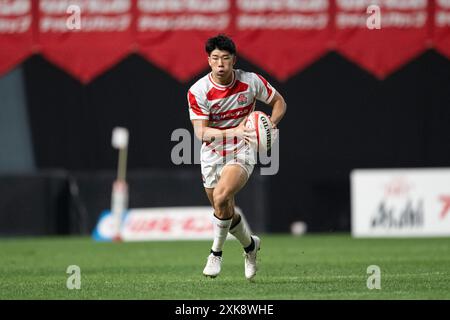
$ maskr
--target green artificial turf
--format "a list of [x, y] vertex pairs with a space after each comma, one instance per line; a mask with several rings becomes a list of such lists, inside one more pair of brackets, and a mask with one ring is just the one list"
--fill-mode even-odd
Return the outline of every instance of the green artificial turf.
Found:
[[[253, 300], [270, 299], [450, 299], [450, 238], [414, 239], [352, 239], [348, 234], [294, 236], [285, 235], [261, 235], [262, 243], [259, 259], [260, 269], [254, 281], [248, 282], [244, 276], [242, 249], [237, 241], [227, 241], [225, 245], [222, 272], [216, 279], [204, 278], [202, 272], [212, 241], [143, 242], [139, 243], [98, 243], [89, 238], [56, 238], [0, 239], [0, 299], [154, 299], [163, 300], [186, 299], [249, 299]], [[66, 271], [69, 265], [78, 265], [81, 270], [81, 290], [68, 290], [66, 284], [69, 275]], [[381, 269], [381, 289], [368, 290], [367, 285], [367, 267], [375, 264]]]

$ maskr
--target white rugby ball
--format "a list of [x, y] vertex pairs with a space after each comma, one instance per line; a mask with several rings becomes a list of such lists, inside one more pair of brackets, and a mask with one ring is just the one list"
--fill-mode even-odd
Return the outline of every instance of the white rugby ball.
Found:
[[272, 124], [269, 117], [264, 112], [258, 111], [254, 111], [248, 116], [246, 123], [246, 127], [250, 128], [254, 128], [256, 132], [256, 141], [252, 142], [254, 148], [260, 153], [268, 153], [277, 137], [277, 130], [272, 128]]

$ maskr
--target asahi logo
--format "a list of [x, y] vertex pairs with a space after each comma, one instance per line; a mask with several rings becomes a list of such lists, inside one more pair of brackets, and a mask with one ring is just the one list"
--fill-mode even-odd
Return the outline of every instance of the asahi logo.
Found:
[[397, 229], [417, 227], [422, 227], [424, 220], [424, 210], [423, 199], [420, 199], [417, 203], [413, 203], [413, 200], [408, 200], [402, 207], [397, 207], [384, 201], [380, 202], [378, 209], [372, 219], [371, 224], [372, 228], [382, 227], [383, 228], [393, 228]]
[[371, 220], [371, 228], [377, 228], [400, 229], [408, 228], [423, 227], [424, 223], [424, 201], [422, 197], [414, 196], [413, 192], [414, 188], [414, 184], [409, 183], [404, 177], [394, 179], [385, 185], [385, 195], [383, 199], [379, 204]]

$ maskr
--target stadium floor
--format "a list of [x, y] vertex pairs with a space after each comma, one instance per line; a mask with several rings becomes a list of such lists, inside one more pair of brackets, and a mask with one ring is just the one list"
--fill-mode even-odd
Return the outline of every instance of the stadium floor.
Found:
[[[323, 299], [450, 299], [450, 238], [404, 239], [353, 239], [347, 234], [315, 234], [299, 237], [293, 237], [289, 235], [263, 235], [259, 259], [260, 269], [254, 281], [249, 283], [244, 277], [242, 252], [238, 241], [226, 241], [222, 273], [215, 279], [204, 278], [202, 272], [211, 242], [206, 241], [143, 242], [139, 243], [99, 243], [84, 237], [0, 239], [0, 299], [149, 299], [153, 300], [198, 299], [238, 299], [284, 299], [288, 300]], [[66, 272], [69, 265], [78, 265], [81, 271], [81, 290], [71, 290], [67, 289], [67, 281], [71, 275]], [[369, 290], [367, 286], [368, 278], [367, 268], [372, 265], [379, 266], [381, 288]]]

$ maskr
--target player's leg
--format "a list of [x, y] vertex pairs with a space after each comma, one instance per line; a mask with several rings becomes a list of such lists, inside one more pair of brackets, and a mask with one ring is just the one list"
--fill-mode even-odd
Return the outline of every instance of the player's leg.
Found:
[[224, 218], [216, 212], [215, 206], [214, 197], [215, 188], [205, 188], [208, 198], [211, 204], [214, 209], [213, 217], [214, 241], [210, 253], [216, 256], [222, 256], [222, 248], [226, 239], [228, 231], [226, 233], [225, 231], [230, 229], [232, 222], [229, 218]]
[[[207, 259], [207, 262], [203, 272], [204, 275], [207, 276], [214, 278], [215, 277], [220, 273], [221, 269], [222, 258], [221, 254], [215, 253], [211, 250], [211, 251]], [[210, 202], [212, 207], [214, 208], [214, 204], [213, 197], [214, 188], [206, 188], [205, 186], [205, 191]], [[217, 228], [217, 224], [215, 222], [215, 214], [214, 216], [214, 220], [213, 225], [214, 231], [214, 239], [216, 239]]]
[[[245, 265], [245, 274], [246, 278], [250, 280], [256, 275], [257, 269], [257, 254], [260, 249], [261, 240], [258, 236], [252, 235], [248, 227], [244, 222], [242, 218], [239, 214], [235, 212], [232, 224], [229, 231], [232, 235], [236, 237], [242, 245], [244, 249]], [[233, 208], [234, 206], [234, 198], [233, 200]]]
[[222, 249], [230, 229], [234, 212], [234, 195], [244, 186], [247, 181], [248, 176], [244, 169], [238, 165], [228, 165], [222, 170], [220, 179], [215, 187], [216, 188], [205, 188], [208, 198], [212, 204], [214, 209], [213, 225], [214, 231], [214, 239], [210, 255], [204, 270], [204, 275], [214, 277], [220, 273], [222, 258]]
[[[248, 252], [252, 250], [252, 240], [249, 228], [247, 226], [243, 221], [241, 215], [239, 214], [235, 211], [233, 217], [232, 223], [230, 227], [230, 231], [229, 232], [239, 240], [246, 252]], [[235, 208], [234, 198], [233, 200], [233, 208]]]
[[212, 207], [214, 208], [214, 204], [213, 197], [214, 188], [206, 188], [205, 186], [205, 191], [207, 195], [209, 201]]
[[[240, 215], [236, 213], [236, 212], [234, 209], [235, 207], [234, 196], [232, 200], [233, 201], [233, 210], [234, 214], [233, 214], [231, 223], [230, 228], [230, 230], [236, 226], [237, 226], [241, 219]], [[205, 188], [205, 191], [207, 195], [209, 201], [212, 207], [214, 208], [214, 198], [213, 196], [214, 192], [214, 188]], [[214, 211], [214, 218], [218, 218]], [[250, 240], [247, 241], [251, 242]]]
[[246, 183], [251, 172], [249, 169], [245, 169], [245, 165], [237, 164], [230, 164], [225, 166], [222, 172], [221, 177], [213, 193], [213, 199], [216, 212], [219, 212], [219, 218], [230, 218], [230, 232], [240, 241], [244, 248], [245, 252], [245, 275], [247, 279], [251, 279], [256, 275], [257, 267], [256, 260], [261, 241], [258, 236], [251, 236], [250, 231], [239, 215], [236, 215], [234, 210], [235, 204], [234, 196], [239, 192]]
[[212, 249], [213, 253], [221, 253], [223, 245], [230, 229], [234, 213], [234, 196], [246, 183], [248, 178], [244, 169], [238, 165], [226, 165], [222, 170], [220, 179], [213, 192], [213, 204], [215, 212], [214, 215], [215, 233], [215, 237]]
[[[252, 240], [249, 228], [247, 226], [243, 221], [241, 215], [235, 211], [235, 201], [234, 196], [232, 200], [233, 202], [232, 206], [234, 211], [231, 224], [229, 232], [235, 237], [239, 240], [243, 247], [246, 252], [250, 252], [253, 248], [252, 244]], [[214, 208], [214, 197], [213, 199], [214, 188], [205, 188], [205, 191], [210, 202], [212, 207]]]
[[[244, 248], [245, 266], [245, 277], [250, 280], [256, 275], [257, 267], [257, 254], [260, 248], [261, 241], [260, 238], [255, 235], [251, 235], [248, 225], [244, 223], [243, 219], [237, 214], [235, 214], [230, 231], [240, 242]], [[256, 163], [256, 153], [250, 148], [243, 148], [236, 156], [235, 162], [241, 166], [246, 173], [248, 177], [250, 177]], [[234, 206], [234, 198], [233, 200], [233, 208]]]

